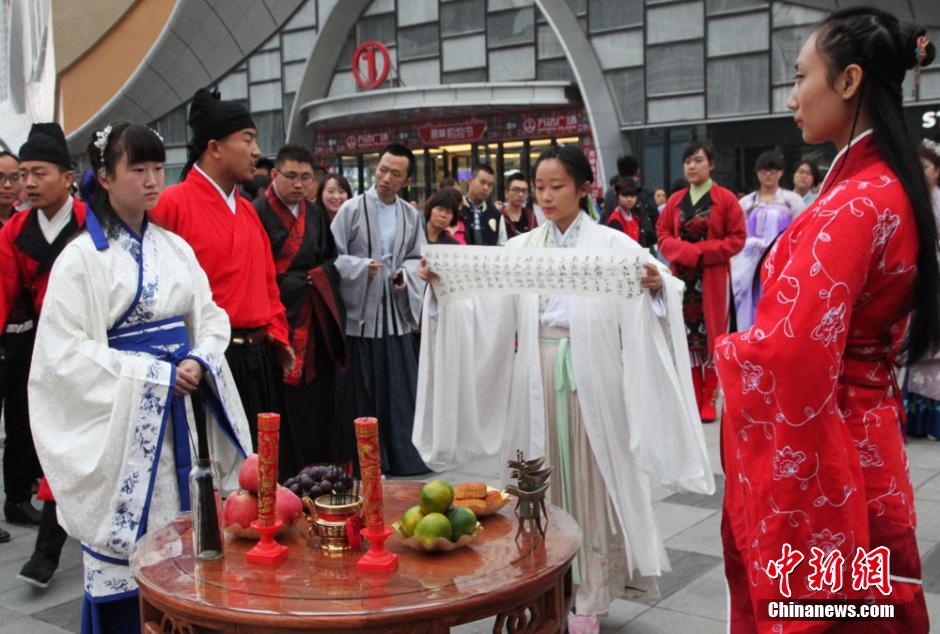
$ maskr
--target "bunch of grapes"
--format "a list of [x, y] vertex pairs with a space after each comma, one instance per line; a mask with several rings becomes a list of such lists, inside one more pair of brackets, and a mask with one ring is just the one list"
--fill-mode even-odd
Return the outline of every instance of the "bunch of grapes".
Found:
[[351, 473], [338, 465], [312, 465], [304, 468], [295, 476], [285, 481], [283, 485], [300, 498], [309, 497], [314, 500], [320, 496], [329, 494], [342, 495], [353, 492], [354, 482]]

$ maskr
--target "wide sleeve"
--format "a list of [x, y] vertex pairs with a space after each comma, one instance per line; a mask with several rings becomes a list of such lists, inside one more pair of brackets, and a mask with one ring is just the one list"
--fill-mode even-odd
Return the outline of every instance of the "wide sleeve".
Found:
[[64, 250], [53, 267], [38, 328], [28, 385], [31, 427], [37, 453], [58, 505], [60, 521], [70, 535], [106, 553], [126, 558], [136, 539], [148, 483], [156, 466], [168, 401], [175, 379], [175, 367], [171, 363], [110, 348], [107, 342], [107, 311], [110, 301], [106, 265], [93, 266], [74, 243]]
[[463, 299], [444, 305], [435, 305], [432, 292], [428, 292], [423, 317], [414, 426], [412, 440], [426, 464], [432, 469], [440, 470], [499, 454], [506, 433], [512, 426], [507, 424], [516, 334], [516, 298], [511, 296], [486, 296]]
[[679, 236], [676, 229], [676, 219], [680, 212], [679, 203], [687, 190], [682, 190], [674, 195], [668, 201], [656, 224], [659, 249], [662, 254], [669, 262], [687, 267], [695, 267], [699, 265], [700, 252], [698, 245], [682, 240]]
[[0, 332], [4, 332], [12, 309], [19, 293], [23, 292], [23, 281], [14, 244], [14, 223], [8, 222], [0, 231]]
[[[724, 394], [725, 421], [724, 461], [737, 473], [744, 501], [746, 535], [741, 536], [747, 568], [765, 570], [769, 560], [781, 558], [781, 544], [788, 543], [808, 556], [811, 545], [838, 547], [848, 562], [852, 560], [856, 546], [867, 547], [867, 510], [855, 444], [840, 412], [837, 389], [852, 314], [879, 246], [879, 212], [870, 198], [846, 196], [829, 200], [799, 229], [805, 238], [787, 258], [775, 257], [777, 250], [793, 248], [786, 234], [775, 244], [767, 260], [783, 266], [767, 276], [752, 329], [717, 339], [715, 350], [716, 364]], [[753, 598], [779, 598], [776, 582], [761, 573], [754, 575]], [[808, 595], [804, 580], [790, 579], [795, 599]], [[853, 595], [850, 586], [842, 590]]]
[[403, 317], [407, 319], [412, 328], [416, 328], [420, 325], [421, 315], [427, 283], [420, 279], [418, 275], [421, 259], [421, 250], [427, 243], [425, 233], [419, 219], [419, 215], [415, 212], [405, 216], [408, 220], [404, 225], [409, 234], [405, 239], [408, 245], [399, 268], [403, 271], [406, 288], [404, 292], [393, 292], [394, 299]]
[[358, 329], [365, 321], [364, 313], [369, 299], [369, 284], [368, 265], [372, 261], [370, 257], [364, 257], [352, 254], [350, 247], [357, 239], [367, 241], [369, 237], [360, 235], [366, 229], [356, 222], [358, 197], [349, 200], [342, 206], [330, 225], [337, 252], [335, 266], [340, 278], [340, 292], [347, 311], [348, 321]]
[[728, 192], [722, 190], [721, 202], [723, 219], [723, 236], [719, 239], [708, 239], [695, 244], [701, 251], [702, 265], [709, 266], [723, 264], [729, 261], [732, 257], [743, 249], [747, 236], [745, 219], [740, 205], [736, 198]]
[[689, 371], [690, 363], [682, 313], [682, 298], [683, 283], [667, 272], [661, 272], [664, 285], [648, 307], [646, 299], [625, 303], [621, 306], [620, 323], [621, 332], [629, 334], [629, 344], [622, 347], [623, 380], [621, 385], [625, 399], [631, 453], [636, 456], [642, 469], [656, 482], [665, 486], [706, 494], [714, 494], [715, 486]]

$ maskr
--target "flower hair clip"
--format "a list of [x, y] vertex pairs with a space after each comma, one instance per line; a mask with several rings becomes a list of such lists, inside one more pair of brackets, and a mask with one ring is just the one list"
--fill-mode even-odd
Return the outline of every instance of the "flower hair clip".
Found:
[[928, 55], [928, 47], [930, 42], [926, 35], [921, 35], [916, 39], [915, 51], [914, 82], [914, 97], [916, 97], [916, 92], [920, 85], [921, 79], [921, 68]]
[[164, 139], [162, 136], [156, 129], [147, 127], [149, 128], [147, 129], [152, 133], [159, 139], [161, 143], [164, 143]]
[[96, 139], [94, 142], [95, 147], [98, 149], [101, 159], [102, 164], [104, 164], [104, 156], [112, 129], [111, 124], [107, 124], [102, 130], [95, 132]]

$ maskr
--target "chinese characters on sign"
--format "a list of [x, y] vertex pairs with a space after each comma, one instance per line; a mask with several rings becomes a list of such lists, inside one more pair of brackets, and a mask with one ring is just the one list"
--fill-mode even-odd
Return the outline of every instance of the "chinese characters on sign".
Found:
[[433, 287], [438, 300], [442, 305], [464, 298], [482, 295], [502, 295], [526, 293], [584, 295], [610, 295], [628, 299], [639, 295], [644, 291], [639, 280], [646, 274], [640, 262], [648, 261], [648, 252], [640, 248], [616, 250], [611, 249], [597, 250], [537, 248], [515, 249], [495, 249], [488, 247], [448, 246], [430, 245], [425, 247], [423, 253], [431, 270], [439, 276]]
[[[890, 553], [887, 547], [881, 546], [867, 552], [861, 547], [857, 548], [851, 563], [852, 590], [861, 591], [873, 588], [886, 596], [891, 594], [890, 567]], [[808, 561], [811, 571], [807, 578], [808, 590], [839, 592], [843, 586], [843, 573], [845, 559], [841, 552], [834, 549], [827, 552], [814, 546]], [[767, 562], [765, 572], [770, 578], [778, 580], [780, 594], [788, 599], [791, 595], [790, 575], [805, 558], [803, 553], [794, 550], [789, 543], [783, 543], [781, 558]]]

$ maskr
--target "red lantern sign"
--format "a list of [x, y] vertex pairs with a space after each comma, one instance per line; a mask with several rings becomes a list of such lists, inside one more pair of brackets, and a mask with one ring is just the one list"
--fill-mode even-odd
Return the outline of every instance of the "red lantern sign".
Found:
[[[375, 89], [383, 84], [387, 78], [391, 67], [390, 55], [386, 47], [381, 43], [374, 41], [364, 41], [354, 52], [352, 63], [352, 71], [356, 82], [362, 89], [367, 90]], [[366, 73], [364, 77], [360, 74], [360, 62], [365, 62], [366, 68]]]

